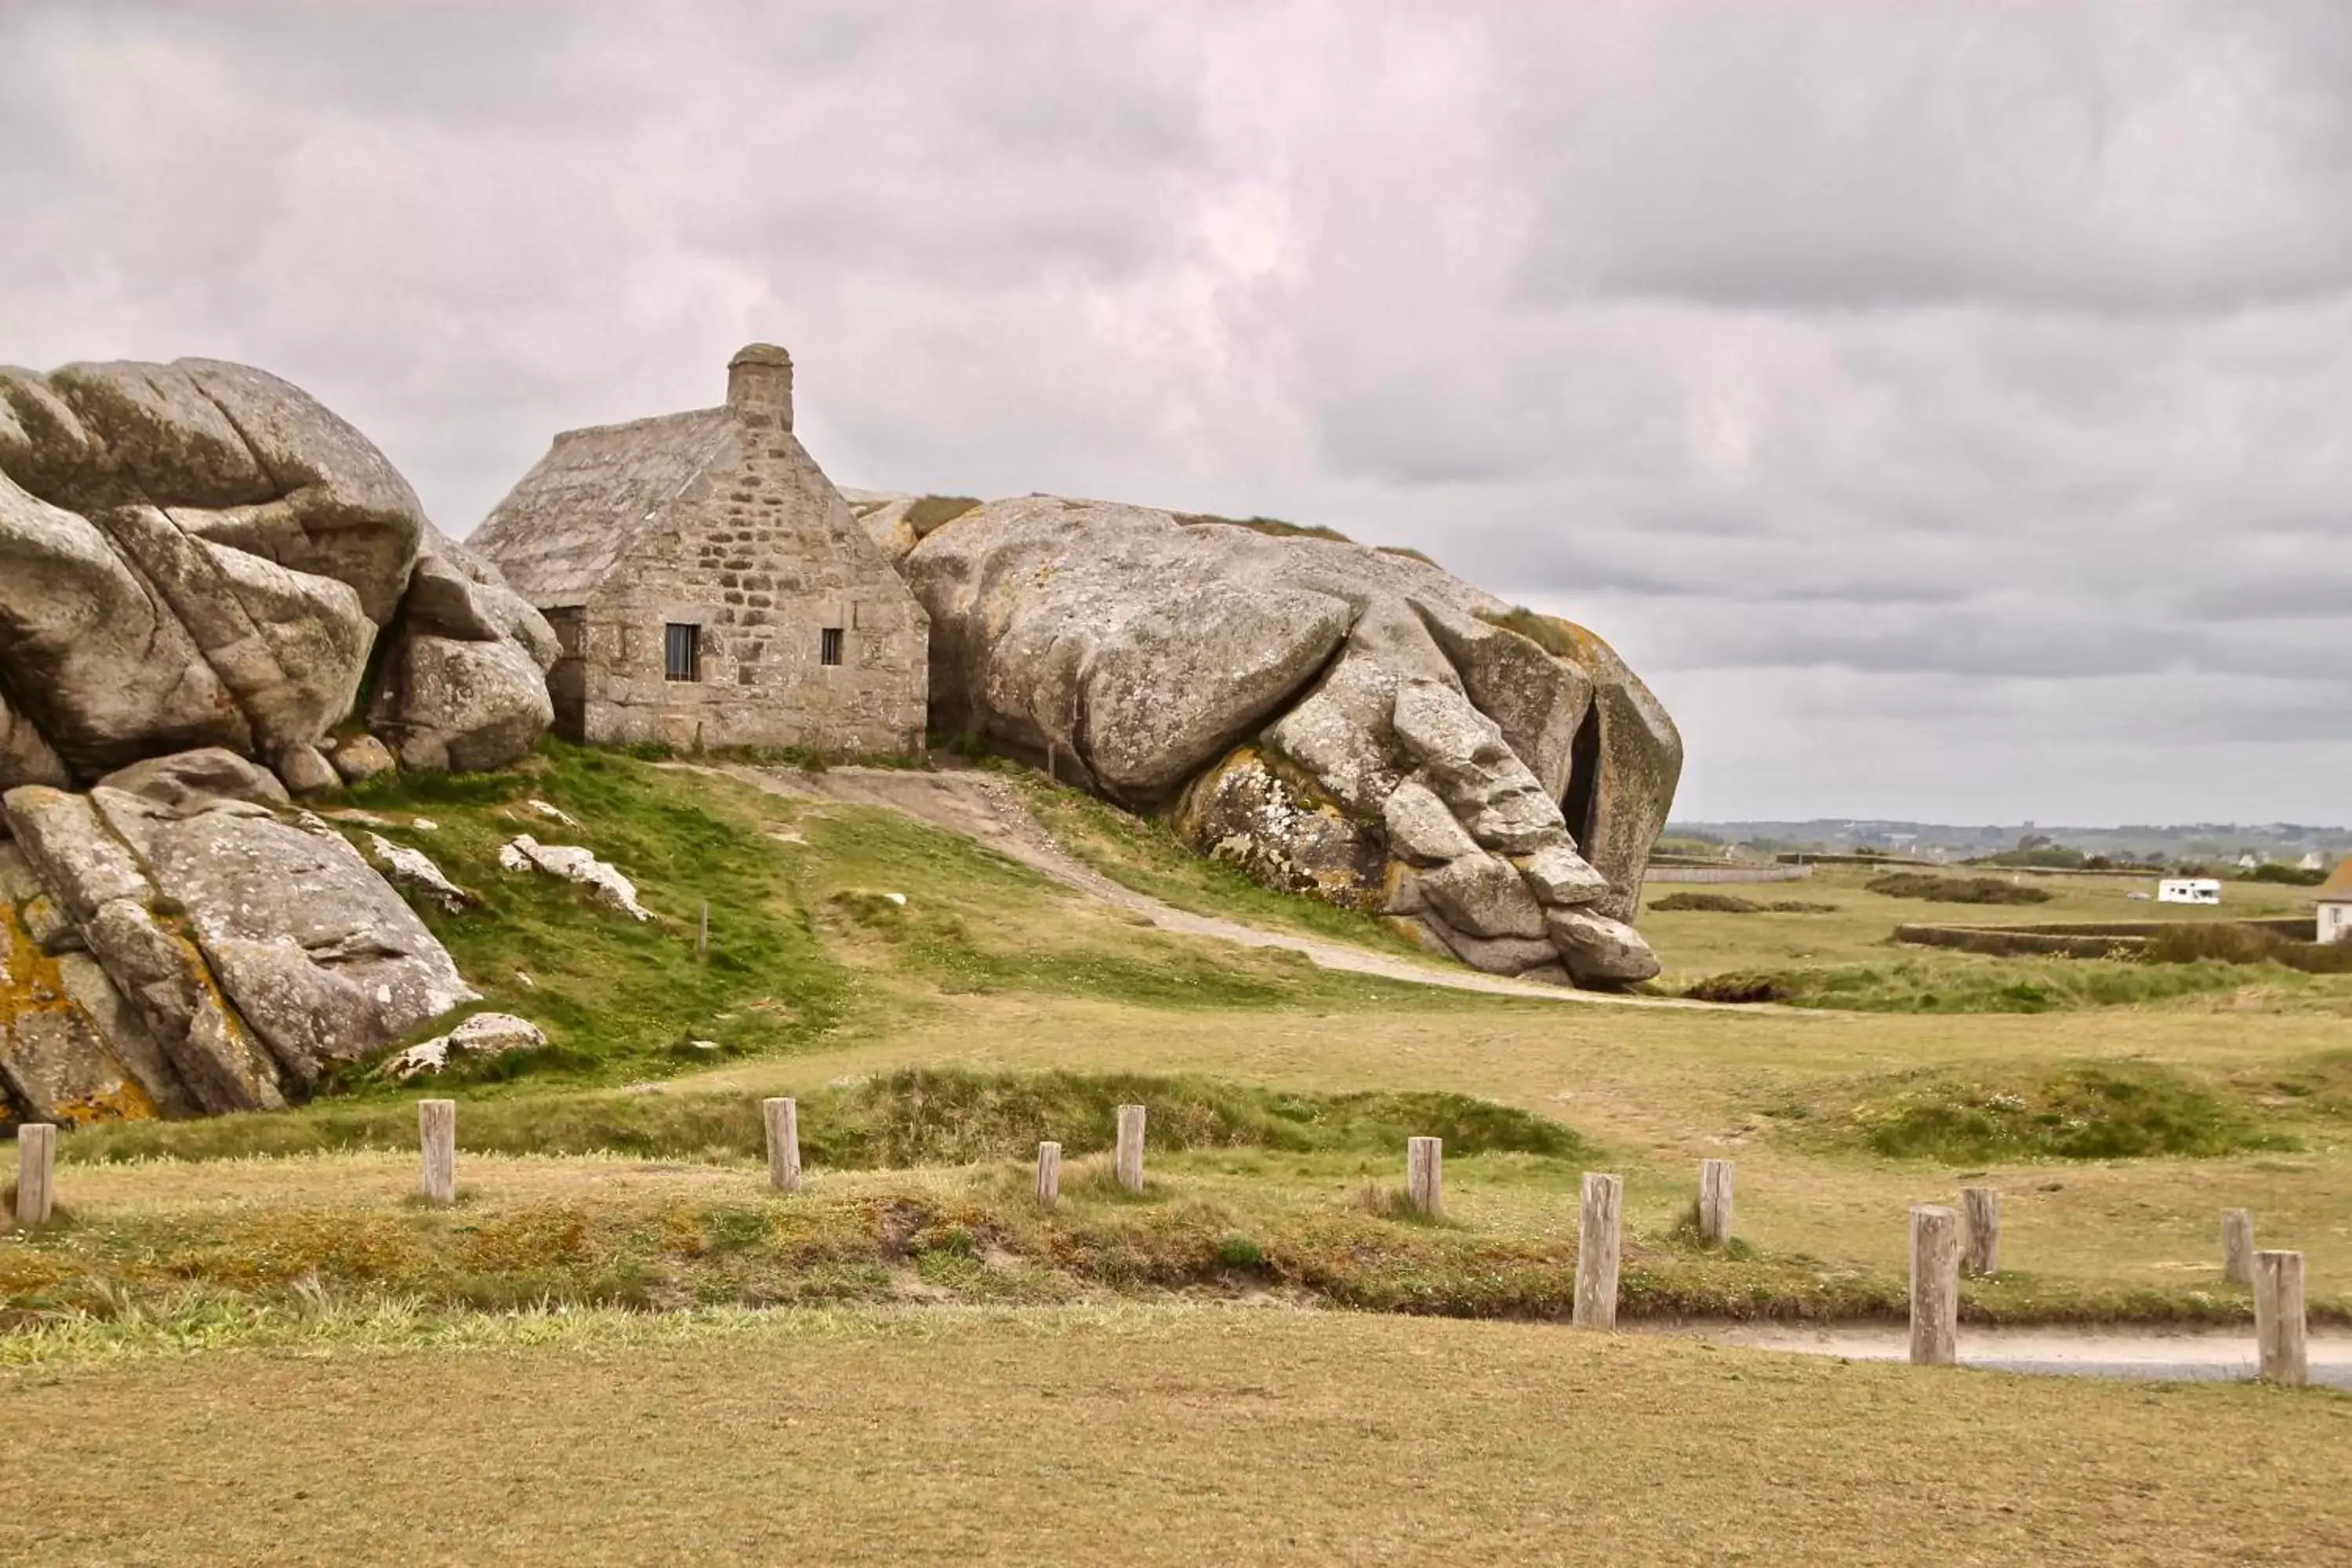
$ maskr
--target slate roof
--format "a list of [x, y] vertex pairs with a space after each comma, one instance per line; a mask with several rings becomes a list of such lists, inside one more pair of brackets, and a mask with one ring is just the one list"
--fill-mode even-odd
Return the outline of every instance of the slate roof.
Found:
[[467, 541], [468, 547], [492, 559], [515, 591], [541, 610], [582, 605], [631, 546], [657, 524], [665, 507], [729, 446], [738, 428], [730, 409], [719, 407], [565, 432]]
[[2347, 857], [2339, 864], [2331, 877], [2316, 889], [2316, 897], [2322, 901], [2352, 901], [2352, 857]]

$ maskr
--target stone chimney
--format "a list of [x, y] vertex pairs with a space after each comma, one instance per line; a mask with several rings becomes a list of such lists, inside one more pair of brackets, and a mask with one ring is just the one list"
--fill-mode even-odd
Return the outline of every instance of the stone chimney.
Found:
[[730, 360], [727, 406], [741, 415], [749, 416], [784, 430], [791, 430], [793, 425], [793, 362], [784, 348], [756, 342], [741, 349]]

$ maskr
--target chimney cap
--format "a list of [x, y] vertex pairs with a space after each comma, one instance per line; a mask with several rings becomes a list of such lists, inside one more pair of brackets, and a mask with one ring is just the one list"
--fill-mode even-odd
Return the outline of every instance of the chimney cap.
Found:
[[754, 342], [740, 348], [729, 361], [730, 370], [747, 365], [779, 366], [790, 368], [793, 362], [785, 348], [773, 344]]

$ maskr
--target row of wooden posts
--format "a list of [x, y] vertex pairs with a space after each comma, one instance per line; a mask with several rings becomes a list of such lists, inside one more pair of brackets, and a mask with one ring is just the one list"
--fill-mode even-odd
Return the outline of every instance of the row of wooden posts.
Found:
[[[1992, 1276], [2000, 1271], [2000, 1193], [1988, 1185], [1963, 1188], [1961, 1208], [1920, 1204], [1910, 1210], [1909, 1359], [1916, 1364], [1951, 1364], [1957, 1361], [1959, 1276]], [[2253, 1289], [2260, 1373], [2263, 1379], [2299, 1386], [2308, 1379], [2303, 1253], [2255, 1249], [2252, 1212], [2233, 1207], [2221, 1215], [2224, 1278]], [[1622, 1178], [1615, 1173], [1585, 1173], [1582, 1183], [1573, 1323], [1606, 1331], [1615, 1325], [1622, 1258]], [[26, 1226], [47, 1224], [54, 1209], [56, 1128], [43, 1123], [20, 1127], [16, 1219]], [[418, 1101], [423, 1198], [446, 1205], [456, 1201], [456, 1102], [447, 1099]], [[778, 1193], [797, 1193], [803, 1183], [795, 1100], [772, 1097], [761, 1101], [771, 1184]], [[1706, 1159], [1701, 1166], [1697, 1209], [1698, 1237], [1712, 1247], [1729, 1242], [1734, 1230], [1734, 1165], [1727, 1160]], [[1406, 1142], [1406, 1194], [1410, 1208], [1433, 1218], [1444, 1211], [1442, 1139], [1416, 1136]], [[1113, 1173], [1120, 1187], [1137, 1193], [1144, 1187], [1145, 1106], [1118, 1106]], [[1035, 1200], [1048, 1209], [1058, 1206], [1063, 1149], [1056, 1141], [1036, 1146]]]

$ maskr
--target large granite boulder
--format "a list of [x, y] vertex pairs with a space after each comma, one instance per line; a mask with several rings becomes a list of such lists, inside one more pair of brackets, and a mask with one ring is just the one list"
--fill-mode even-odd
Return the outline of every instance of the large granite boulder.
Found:
[[190, 1111], [213, 1113], [277, 1108], [313, 1089], [332, 1068], [377, 1053], [419, 1026], [476, 998], [444, 949], [391, 886], [331, 828], [295, 811], [276, 778], [232, 752], [214, 749], [133, 764], [83, 794], [26, 784], [0, 796], [8, 837], [0, 839], [0, 1089], [25, 1113], [67, 1123]]
[[545, 677], [561, 655], [556, 635], [541, 614], [509, 588], [494, 565], [428, 529], [398, 626], [387, 649], [368, 718], [371, 729], [388, 742], [402, 766], [414, 770], [488, 771], [524, 754], [552, 724], [554, 714]]
[[1275, 884], [1406, 920], [1432, 943], [1485, 969], [1608, 985], [1647, 978], [1658, 963], [1631, 927], [1648, 851], [1664, 823], [1682, 762], [1679, 738], [1661, 706], [1609, 647], [1584, 628], [1513, 607], [1419, 558], [1287, 529], [1035, 495], [967, 510], [927, 532], [887, 531], [902, 568], [932, 620], [932, 723], [1021, 754], [1054, 757], [1062, 773], [1135, 808], [1166, 808], [1187, 840]]
[[0, 785], [81, 783], [141, 759], [216, 746], [319, 780], [320, 743], [352, 714], [383, 634], [436, 637], [496, 652], [457, 657], [465, 676], [412, 682], [415, 698], [375, 704], [382, 721], [436, 738], [415, 749], [420, 767], [462, 754], [465, 766], [490, 766], [520, 753], [548, 723], [523, 733], [546, 703], [542, 674], [554, 657], [552, 633], [480, 564], [442, 559], [410, 488], [374, 446], [299, 389], [255, 368], [210, 360], [69, 365], [47, 375], [0, 366]]

